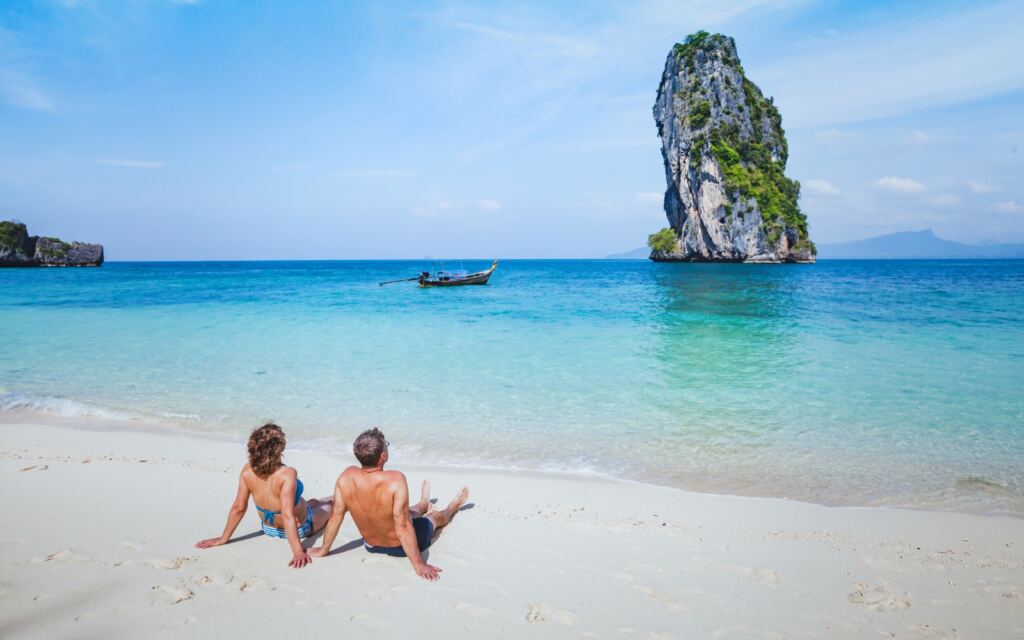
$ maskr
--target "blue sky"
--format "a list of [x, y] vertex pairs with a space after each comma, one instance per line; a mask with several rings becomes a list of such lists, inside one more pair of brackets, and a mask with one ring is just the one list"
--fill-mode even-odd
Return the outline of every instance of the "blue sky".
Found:
[[818, 243], [931, 227], [944, 237], [970, 242], [1024, 241], [1024, 37], [1024, 3], [845, 3], [778, 0], [518, 3], [192, 2], [151, 0], [35, 2], [6, 1], [0, 7], [0, 216], [28, 222], [31, 232], [105, 243], [109, 259], [378, 258], [436, 256], [523, 257], [597, 257], [643, 245], [647, 234], [666, 225], [660, 199], [666, 185], [651, 110], [666, 55], [674, 42], [701, 28], [734, 36], [747, 73], [779, 106], [790, 143], [789, 173], [803, 184], [802, 205]]

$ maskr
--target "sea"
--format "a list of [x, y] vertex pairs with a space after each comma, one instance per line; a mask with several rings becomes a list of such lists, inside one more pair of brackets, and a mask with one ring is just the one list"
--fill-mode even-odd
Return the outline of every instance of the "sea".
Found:
[[[290, 448], [350, 454], [353, 437], [374, 425], [391, 441], [393, 463], [595, 474], [713, 493], [779, 497], [828, 505], [893, 506], [1024, 517], [1024, 261], [823, 261], [812, 265], [666, 264], [637, 260], [503, 260], [487, 286], [421, 289], [413, 281], [379, 287], [378, 282], [416, 275], [433, 264], [414, 261], [110, 262], [97, 269], [0, 269], [0, 417], [7, 419], [71, 418], [126, 426], [160, 425], [244, 441], [250, 429], [271, 420], [285, 428]], [[489, 260], [452, 260], [447, 268], [486, 269]]]

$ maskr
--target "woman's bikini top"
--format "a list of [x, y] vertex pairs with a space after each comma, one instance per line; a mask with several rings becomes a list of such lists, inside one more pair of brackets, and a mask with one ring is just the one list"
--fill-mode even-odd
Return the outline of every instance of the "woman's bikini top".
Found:
[[[271, 511], [260, 507], [254, 504], [261, 515], [264, 522], [269, 526], [273, 526], [275, 516], [280, 515], [280, 511]], [[298, 505], [301, 499], [304, 488], [302, 481], [297, 478], [296, 485], [295, 498], [294, 505]]]

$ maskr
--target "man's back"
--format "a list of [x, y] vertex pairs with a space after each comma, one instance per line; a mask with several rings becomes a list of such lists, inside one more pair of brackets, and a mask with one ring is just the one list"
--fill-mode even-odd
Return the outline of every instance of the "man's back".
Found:
[[400, 544], [395, 528], [394, 509], [395, 494], [399, 483], [406, 484], [406, 478], [401, 472], [395, 471], [375, 470], [369, 471], [353, 466], [345, 470], [338, 479], [338, 487], [358, 529], [367, 544], [374, 546], [392, 547]]
[[362, 467], [348, 467], [339, 477], [335, 486], [333, 510], [325, 528], [322, 546], [311, 550], [310, 555], [322, 558], [328, 555], [346, 514], [350, 512], [369, 552], [407, 556], [418, 576], [428, 580], [438, 580], [441, 569], [427, 564], [421, 554], [433, 543], [438, 530], [448, 525], [454, 515], [465, 505], [469, 496], [468, 487], [462, 487], [450, 504], [442, 510], [434, 510], [430, 498], [428, 481], [422, 483], [420, 501], [410, 506], [407, 480], [401, 472], [383, 470], [388, 460], [388, 443], [379, 429], [373, 428], [360, 434], [353, 445], [353, 452]]

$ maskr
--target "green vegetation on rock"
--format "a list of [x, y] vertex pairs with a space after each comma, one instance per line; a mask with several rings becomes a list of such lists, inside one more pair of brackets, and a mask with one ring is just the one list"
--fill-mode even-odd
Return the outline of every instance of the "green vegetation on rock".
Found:
[[711, 116], [711, 104], [707, 101], [700, 101], [692, 108], [689, 114], [690, 120], [690, 124], [693, 129], [697, 129], [701, 128], [707, 123]]
[[701, 158], [706, 142], [705, 136], [701, 135], [694, 138], [689, 151], [689, 165], [692, 170], [699, 169]]
[[808, 250], [813, 255], [817, 255], [816, 244], [808, 238], [801, 238], [790, 248], [794, 251], [801, 251]]
[[669, 228], [664, 228], [656, 233], [648, 235], [648, 245], [652, 250], [664, 253], [671, 253], [676, 251], [678, 247], [678, 239], [673, 229]]
[[39, 240], [46, 241], [37, 243], [37, 249], [44, 256], [48, 258], [57, 258], [65, 256], [71, 247], [68, 243], [62, 241], [58, 238], [50, 237], [44, 237]]
[[27, 237], [27, 228], [25, 224], [13, 221], [0, 221], [0, 247], [6, 247], [15, 250], [19, 250]]
[[735, 125], [715, 129], [712, 133], [712, 152], [719, 165], [727, 191], [738, 192], [743, 197], [753, 197], [757, 203], [768, 240], [774, 244], [785, 227], [795, 228], [800, 239], [808, 238], [806, 217], [800, 212], [798, 204], [800, 186], [798, 181], [787, 178], [784, 174], [785, 160], [773, 160], [770, 151], [764, 144], [741, 138]]
[[683, 42], [675, 45], [673, 50], [677, 58], [684, 61], [688, 72], [693, 73], [695, 70], [696, 54], [697, 50], [703, 48], [710, 34], [706, 31], [702, 30], [688, 36]]

